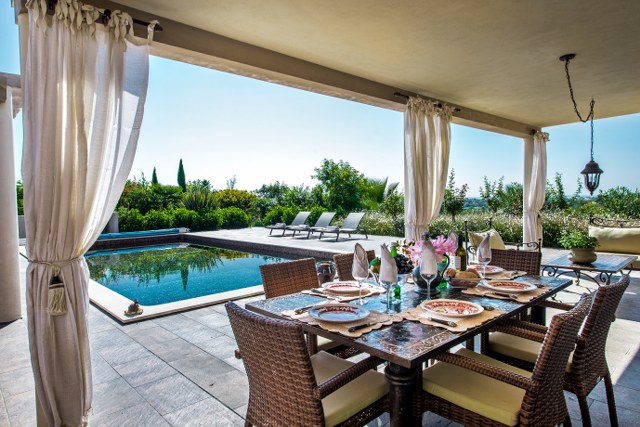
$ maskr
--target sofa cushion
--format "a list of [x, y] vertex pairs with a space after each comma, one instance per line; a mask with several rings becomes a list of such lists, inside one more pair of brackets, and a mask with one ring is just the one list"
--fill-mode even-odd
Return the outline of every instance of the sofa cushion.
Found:
[[471, 245], [477, 247], [479, 246], [485, 236], [488, 234], [490, 235], [490, 245], [491, 249], [496, 249], [505, 250], [506, 247], [502, 238], [498, 232], [494, 228], [484, 232], [469, 232], [468, 234]]

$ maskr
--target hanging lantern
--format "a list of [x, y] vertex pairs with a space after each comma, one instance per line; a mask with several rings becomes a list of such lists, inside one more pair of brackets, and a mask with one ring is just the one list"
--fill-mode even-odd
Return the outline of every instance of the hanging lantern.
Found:
[[599, 185], [601, 174], [604, 172], [594, 160], [594, 110], [595, 102], [593, 98], [591, 99], [589, 115], [584, 120], [581, 116], [577, 108], [569, 73], [569, 68], [568, 68], [570, 60], [574, 59], [576, 55], [572, 53], [561, 56], [559, 59], [565, 62], [565, 71], [570, 93], [570, 96], [574, 106], [574, 110], [580, 121], [584, 123], [590, 121], [590, 134], [591, 159], [585, 166], [581, 173], [584, 176], [585, 186], [592, 196]]

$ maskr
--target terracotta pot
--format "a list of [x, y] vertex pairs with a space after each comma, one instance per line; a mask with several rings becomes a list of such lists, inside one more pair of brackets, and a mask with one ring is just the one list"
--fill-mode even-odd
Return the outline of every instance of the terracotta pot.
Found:
[[595, 249], [591, 248], [572, 248], [568, 257], [572, 262], [579, 264], [590, 264], [597, 259], [597, 254], [595, 253]]

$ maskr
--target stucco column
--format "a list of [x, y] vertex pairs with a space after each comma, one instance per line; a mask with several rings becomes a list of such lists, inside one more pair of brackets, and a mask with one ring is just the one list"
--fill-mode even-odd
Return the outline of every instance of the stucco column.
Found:
[[21, 318], [20, 280], [19, 265], [17, 207], [13, 131], [12, 97], [11, 88], [7, 87], [7, 98], [5, 102], [0, 102], [0, 270], [1, 274], [0, 285], [0, 322], [8, 322]]

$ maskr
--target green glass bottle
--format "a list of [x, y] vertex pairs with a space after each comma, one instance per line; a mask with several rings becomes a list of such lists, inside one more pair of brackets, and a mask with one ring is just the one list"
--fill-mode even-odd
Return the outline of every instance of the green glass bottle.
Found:
[[455, 257], [456, 263], [455, 268], [460, 271], [465, 271], [467, 267], [467, 255], [466, 251], [463, 246], [463, 238], [460, 234], [458, 237], [458, 246], [455, 253]]

